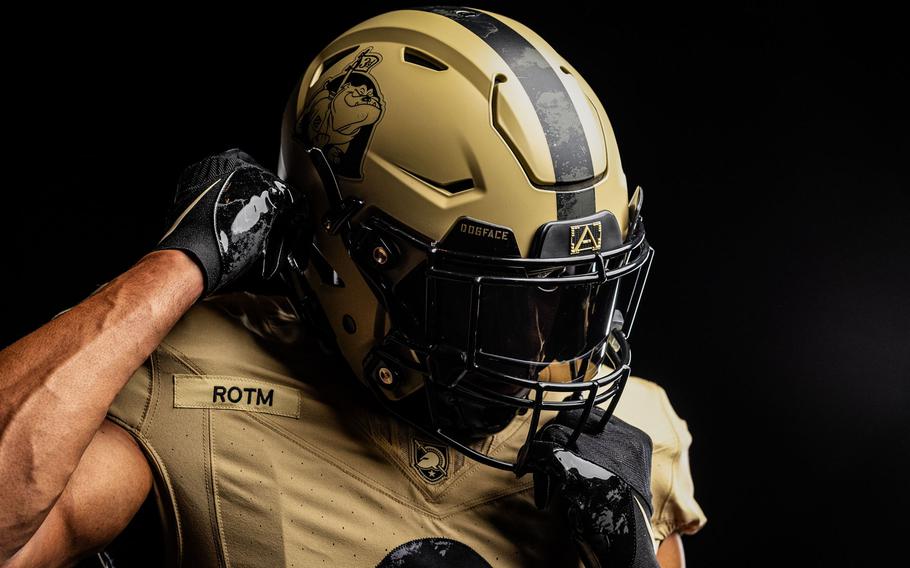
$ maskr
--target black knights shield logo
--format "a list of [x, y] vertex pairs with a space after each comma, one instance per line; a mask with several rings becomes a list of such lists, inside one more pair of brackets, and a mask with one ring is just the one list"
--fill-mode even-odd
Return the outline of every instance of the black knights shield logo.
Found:
[[297, 125], [297, 132], [307, 143], [322, 150], [332, 167], [335, 175], [352, 179], [363, 179], [362, 169], [363, 159], [370, 142], [375, 125], [382, 119], [385, 103], [375, 79], [369, 72], [382, 61], [381, 55], [372, 51], [373, 47], [366, 47], [349, 60], [337, 74], [322, 78], [322, 87], [311, 96]]
[[449, 462], [447, 446], [435, 443], [425, 441], [414, 438], [412, 441], [412, 465], [425, 480], [429, 483], [437, 483], [446, 478], [448, 473]]

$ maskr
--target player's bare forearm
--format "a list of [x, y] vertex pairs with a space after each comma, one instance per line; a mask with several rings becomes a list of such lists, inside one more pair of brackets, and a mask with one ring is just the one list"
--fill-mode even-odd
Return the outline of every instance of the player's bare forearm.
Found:
[[681, 536], [677, 533], [671, 533], [661, 544], [657, 553], [657, 560], [662, 568], [685, 568], [685, 556]]
[[72, 309], [0, 352], [0, 546], [0, 563], [5, 562], [32, 537], [60, 496], [83, 454], [100, 426], [112, 401], [130, 377], [203, 291], [203, 277], [197, 265], [181, 251], [166, 250], [150, 254], [98, 292]]

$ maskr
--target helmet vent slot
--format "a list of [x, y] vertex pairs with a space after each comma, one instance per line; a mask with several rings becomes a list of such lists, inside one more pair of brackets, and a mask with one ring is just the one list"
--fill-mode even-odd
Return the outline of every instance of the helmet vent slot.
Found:
[[359, 45], [356, 45], [343, 50], [327, 58], [319, 65], [312, 78], [309, 86], [312, 88], [324, 73], [341, 60], [358, 49]]
[[339, 52], [325, 59], [323, 63], [323, 69], [328, 70], [338, 62], [346, 57], [355, 51], [361, 46], [355, 45]]
[[462, 179], [464, 180], [459, 180], [445, 184], [439, 185], [442, 189], [450, 193], [455, 194], [475, 188], [474, 180], [470, 179]]
[[458, 194], [476, 188], [475, 181], [470, 178], [462, 179], [449, 182], [443, 182], [435, 181], [407, 169], [401, 166], [398, 166], [402, 171], [441, 192], [453, 195]]
[[448, 69], [448, 66], [427, 54], [410, 47], [405, 47], [403, 53], [403, 58], [405, 62], [424, 67], [436, 71], [444, 71]]

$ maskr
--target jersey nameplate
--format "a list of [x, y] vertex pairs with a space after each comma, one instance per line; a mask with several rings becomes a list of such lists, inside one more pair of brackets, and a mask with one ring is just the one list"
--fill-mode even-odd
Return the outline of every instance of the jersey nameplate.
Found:
[[295, 418], [300, 418], [301, 391], [291, 387], [248, 378], [213, 375], [190, 375], [176, 374], [174, 378], [174, 408], [205, 408], [256, 412]]

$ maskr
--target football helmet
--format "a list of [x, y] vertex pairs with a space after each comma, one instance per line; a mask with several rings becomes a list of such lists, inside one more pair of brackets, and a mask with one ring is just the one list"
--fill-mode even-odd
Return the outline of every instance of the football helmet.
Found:
[[521, 473], [522, 452], [508, 461], [482, 452], [477, 441], [503, 429], [518, 414], [531, 413], [526, 449], [546, 412], [582, 408], [574, 441], [595, 404], [605, 409], [600, 427], [607, 423], [629, 374], [630, 352], [627, 340], [653, 255], [641, 216], [642, 191], [629, 198], [616, 141], [601, 102], [578, 72], [532, 30], [505, 16], [469, 8], [431, 7], [388, 12], [363, 22], [337, 37], [311, 62], [290, 99], [283, 120], [279, 176], [308, 193], [316, 225], [312, 239], [291, 253], [289, 276], [308, 318], [322, 327], [358, 376], [392, 412], [481, 462]]

